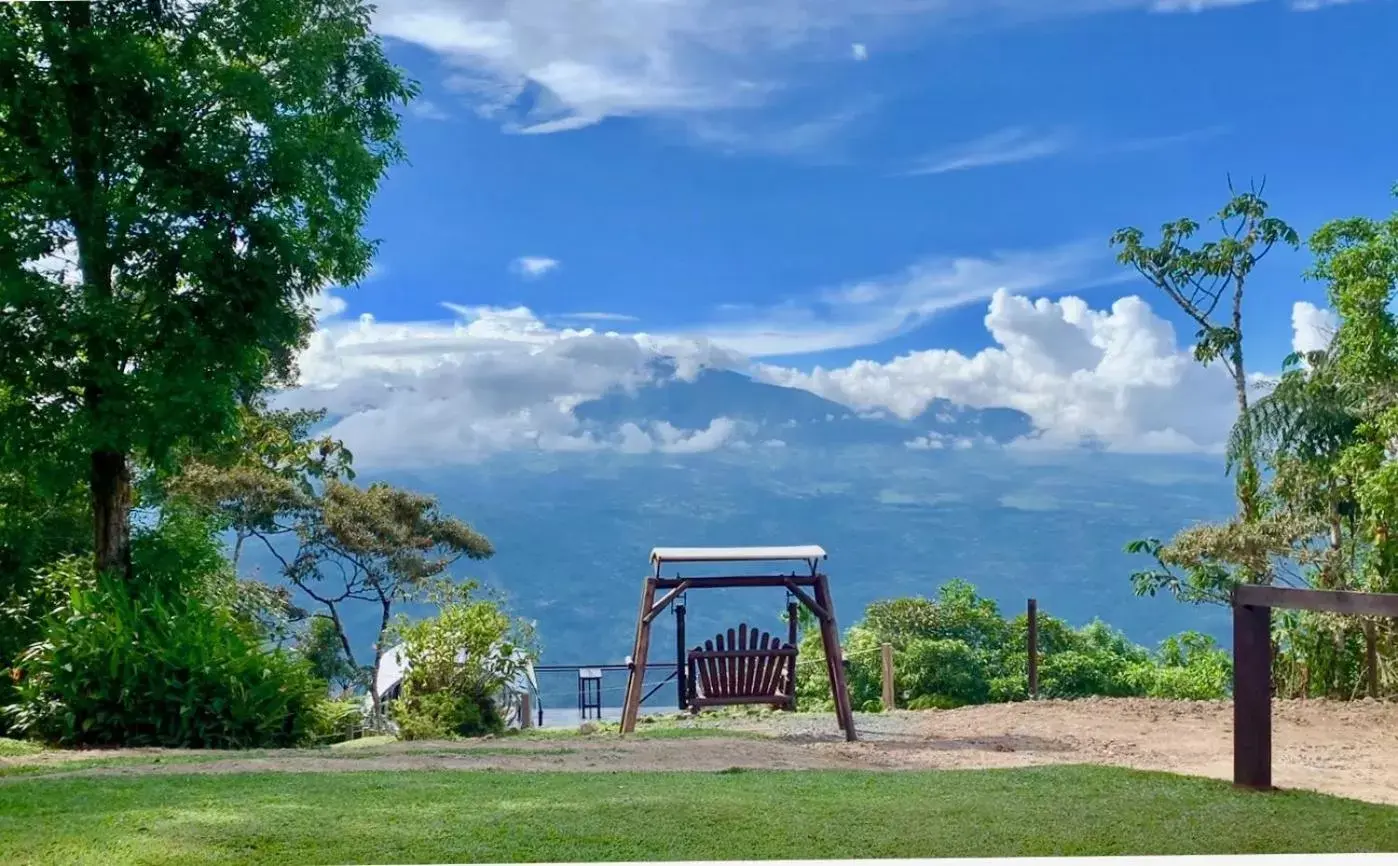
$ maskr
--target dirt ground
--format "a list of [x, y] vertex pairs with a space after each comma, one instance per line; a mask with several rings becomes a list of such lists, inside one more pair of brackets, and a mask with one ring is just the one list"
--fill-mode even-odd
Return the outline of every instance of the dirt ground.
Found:
[[[1089, 699], [970, 707], [957, 710], [858, 715], [855, 720], [860, 742], [845, 743], [831, 716], [812, 713], [713, 722], [737, 735], [619, 738], [612, 734], [439, 743], [396, 743], [359, 749], [289, 751], [222, 757], [166, 750], [126, 750], [96, 754], [124, 759], [109, 766], [73, 771], [78, 774], [449, 769], [551, 770], [562, 771], [777, 769], [860, 769], [887, 770], [1008, 767], [1060, 763], [1094, 763], [1228, 779], [1231, 775], [1232, 703]], [[1273, 704], [1274, 781], [1279, 787], [1307, 789], [1398, 806], [1398, 703], [1284, 701]], [[69, 752], [0, 760], [0, 764], [57, 762], [94, 756], [93, 752]]]

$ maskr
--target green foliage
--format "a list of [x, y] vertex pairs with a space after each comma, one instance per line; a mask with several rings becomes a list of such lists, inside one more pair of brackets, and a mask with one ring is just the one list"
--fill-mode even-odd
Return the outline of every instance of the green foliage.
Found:
[[1158, 653], [1159, 664], [1138, 663], [1132, 675], [1138, 677], [1148, 697], [1181, 700], [1212, 700], [1231, 692], [1233, 669], [1231, 654], [1217, 645], [1213, 638], [1194, 632], [1186, 632], [1166, 639], [1162, 644]]
[[989, 661], [985, 654], [961, 639], [921, 639], [913, 642], [895, 656], [894, 666], [896, 690], [911, 695], [944, 699], [959, 705], [985, 703], [990, 693]]
[[133, 549], [136, 580], [129, 582], [110, 572], [95, 573], [89, 559], [70, 557], [41, 572], [40, 598], [54, 601], [37, 623], [41, 639], [20, 657], [17, 701], [5, 710], [15, 728], [40, 739], [66, 745], [153, 745], [177, 747], [246, 747], [295, 744], [304, 740], [312, 725], [315, 705], [323, 699], [322, 689], [305, 664], [279, 651], [268, 651], [259, 623], [231, 604], [237, 585], [203, 523], [175, 513], [137, 537]]
[[295, 648], [296, 654], [306, 661], [314, 675], [344, 693], [366, 684], [367, 672], [346, 656], [339, 630], [329, 617], [317, 615], [310, 618], [306, 626], [298, 637]]
[[[388, 60], [370, 26], [370, 9], [356, 0], [216, 0], [191, 5], [114, 0], [98, 3], [0, 5], [0, 247], [0, 393], [0, 425], [14, 454], [52, 463], [54, 489], [89, 481], [97, 511], [95, 545], [98, 567], [128, 570], [132, 463], [165, 465], [187, 445], [214, 444], [235, 430], [240, 403], [272, 381], [287, 381], [312, 321], [309, 300], [327, 285], [352, 285], [368, 271], [375, 245], [360, 235], [372, 196], [388, 168], [400, 159], [397, 109], [416, 89]], [[47, 460], [59, 442], [62, 460]]]
[[[903, 598], [873, 602], [863, 619], [849, 629], [844, 642], [852, 704], [857, 707], [874, 707], [882, 694], [880, 646], [886, 642], [894, 647], [895, 694], [898, 706], [920, 710], [1027, 699], [1027, 616], [1022, 614], [1007, 622], [992, 601], [978, 596], [972, 585], [956, 579], [941, 587], [937, 599]], [[1216, 699], [1226, 696], [1231, 685], [1231, 660], [1207, 637], [1190, 632], [1166, 640], [1155, 655], [1128, 640], [1122, 633], [1097, 620], [1079, 629], [1041, 611], [1038, 616], [1039, 677], [1040, 695], [1051, 699], [1093, 696], [1144, 696]], [[803, 639], [797, 686], [799, 704], [806, 709], [829, 708], [832, 704], [823, 666], [811, 661], [820, 658], [819, 636], [812, 634]]]
[[400, 696], [391, 706], [391, 714], [403, 739], [426, 739], [499, 733], [505, 724], [496, 701], [502, 691], [522, 670], [532, 648], [532, 631], [528, 624], [510, 617], [497, 602], [486, 599], [471, 600], [469, 586], [459, 590], [454, 598], [441, 605], [437, 616], [398, 627], [407, 669]]
[[[1194, 351], [1196, 360], [1203, 365], [1220, 361], [1234, 383], [1240, 418], [1240, 431], [1235, 451], [1236, 487], [1241, 519], [1248, 523], [1260, 516], [1260, 479], [1255, 444], [1249, 421], [1248, 379], [1244, 361], [1243, 300], [1246, 285], [1258, 263], [1278, 244], [1295, 248], [1300, 244], [1298, 234], [1282, 220], [1268, 216], [1268, 205], [1262, 198], [1261, 186], [1238, 192], [1229, 181], [1231, 198], [1214, 217], [1221, 236], [1193, 247], [1191, 242], [1201, 225], [1188, 217], [1161, 226], [1159, 243], [1153, 246], [1145, 242], [1142, 230], [1132, 227], [1119, 230], [1111, 237], [1111, 245], [1119, 248], [1118, 261], [1131, 267], [1163, 293], [1198, 326]], [[1252, 580], [1259, 581], [1263, 575], [1253, 573]]]
[[308, 738], [317, 745], [327, 745], [351, 739], [363, 726], [365, 719], [365, 710], [363, 700], [352, 697], [335, 700], [322, 700], [311, 706], [311, 720], [308, 726]]

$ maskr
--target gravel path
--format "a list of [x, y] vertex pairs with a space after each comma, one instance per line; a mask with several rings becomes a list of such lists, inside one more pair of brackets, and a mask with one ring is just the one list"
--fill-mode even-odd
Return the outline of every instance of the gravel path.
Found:
[[[846, 743], [830, 714], [776, 714], [753, 718], [703, 719], [687, 724], [733, 730], [733, 737], [714, 731], [705, 736], [620, 738], [613, 734], [532, 739], [501, 739], [454, 743], [398, 743], [361, 749], [288, 751], [223, 757], [163, 750], [132, 750], [106, 754], [122, 758], [119, 765], [49, 775], [460, 769], [591, 771], [651, 770], [712, 771], [727, 769], [860, 769], [890, 771], [922, 769], [1007, 767], [1057, 763], [1095, 763], [1231, 779], [1232, 703], [1089, 699], [970, 707], [958, 710], [855, 715], [860, 742]], [[1284, 701], [1274, 704], [1274, 776], [1276, 784], [1398, 805], [1398, 703]], [[50, 753], [30, 758], [0, 759], [0, 764], [60, 763], [93, 753]], [[0, 784], [20, 782], [25, 776], [0, 777]]]

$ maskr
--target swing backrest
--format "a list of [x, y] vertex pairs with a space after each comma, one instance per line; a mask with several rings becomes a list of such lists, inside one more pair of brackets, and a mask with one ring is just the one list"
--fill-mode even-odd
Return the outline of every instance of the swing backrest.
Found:
[[797, 648], [744, 623], [737, 630], [729, 629], [710, 640], [690, 651], [688, 657], [691, 680], [698, 692], [689, 700], [692, 707], [744, 704], [788, 705], [792, 699]]

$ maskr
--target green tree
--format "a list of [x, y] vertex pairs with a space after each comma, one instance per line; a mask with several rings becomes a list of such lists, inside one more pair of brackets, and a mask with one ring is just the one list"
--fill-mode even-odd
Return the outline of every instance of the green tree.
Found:
[[[1282, 220], [1267, 216], [1268, 207], [1258, 187], [1239, 193], [1230, 184], [1231, 200], [1214, 216], [1222, 236], [1194, 247], [1189, 244], [1201, 225], [1187, 217], [1163, 225], [1158, 245], [1146, 245], [1141, 229], [1124, 227], [1112, 236], [1111, 245], [1120, 248], [1119, 261], [1132, 267], [1173, 302], [1198, 326], [1195, 357], [1202, 364], [1221, 362], [1234, 384], [1241, 428], [1236, 480], [1237, 496], [1242, 520], [1250, 522], [1260, 514], [1259, 490], [1261, 479], [1249, 426], [1249, 396], [1244, 354], [1243, 307], [1244, 291], [1256, 265], [1279, 243], [1293, 247], [1300, 245], [1296, 232]], [[1267, 579], [1264, 573], [1251, 576], [1260, 583]]]
[[[1340, 321], [1332, 342], [1336, 374], [1348, 396], [1345, 404], [1354, 406], [1359, 422], [1335, 460], [1335, 473], [1349, 482], [1360, 536], [1366, 546], [1365, 557], [1355, 565], [1358, 589], [1390, 593], [1398, 589], [1398, 541], [1389, 529], [1398, 518], [1398, 464], [1394, 460], [1398, 429], [1398, 318], [1391, 312], [1398, 284], [1398, 213], [1385, 219], [1353, 218], [1329, 222], [1313, 235], [1309, 244], [1317, 260], [1310, 275], [1326, 283], [1330, 302]], [[1375, 697], [1381, 689], [1381, 629], [1388, 631], [1388, 642], [1392, 644], [1392, 623], [1367, 620], [1363, 624], [1366, 690]]]
[[286, 558], [270, 543], [266, 546], [282, 561], [287, 579], [324, 609], [340, 637], [347, 658], [354, 658], [343, 615], [344, 605], [358, 603], [376, 607], [379, 619], [370, 670], [370, 692], [376, 713], [380, 708], [376, 682], [396, 604], [424, 600], [434, 593], [451, 592], [450, 568], [460, 559], [484, 560], [494, 554], [490, 541], [463, 521], [440, 512], [436, 499], [379, 482], [364, 488], [332, 479], [316, 499], [315, 507], [303, 513], [296, 528], [299, 546], [294, 557]]
[[85, 481], [90, 491], [96, 566], [129, 576], [133, 461], [162, 464], [185, 443], [210, 443], [236, 428], [239, 400], [292, 375], [293, 358], [313, 319], [307, 301], [328, 284], [352, 285], [367, 272], [375, 245], [360, 236], [370, 200], [387, 168], [401, 158], [396, 107], [412, 97], [415, 88], [386, 58], [370, 27], [370, 9], [356, 0], [207, 0], [200, 2], [105, 1], [0, 5], [0, 347], [0, 426], [18, 456], [42, 455], [55, 441], [73, 442], [63, 483]]

